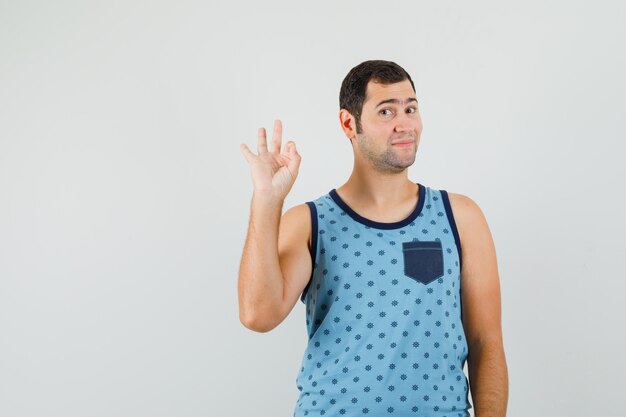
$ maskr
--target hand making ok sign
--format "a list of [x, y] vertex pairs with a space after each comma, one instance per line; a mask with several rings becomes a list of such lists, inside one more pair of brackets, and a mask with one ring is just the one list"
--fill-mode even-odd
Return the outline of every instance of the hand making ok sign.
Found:
[[255, 195], [284, 200], [292, 187], [297, 177], [301, 158], [296, 149], [295, 143], [291, 141], [287, 142], [281, 152], [282, 125], [280, 120], [275, 120], [271, 147], [268, 151], [265, 128], [261, 127], [258, 130], [258, 155], [254, 154], [244, 143], [240, 144], [240, 148], [249, 164], [253, 181]]

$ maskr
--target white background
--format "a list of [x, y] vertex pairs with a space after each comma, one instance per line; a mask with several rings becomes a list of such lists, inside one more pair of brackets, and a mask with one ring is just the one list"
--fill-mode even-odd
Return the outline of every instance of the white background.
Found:
[[256, 150], [256, 129], [282, 118], [285, 141], [294, 139], [303, 158], [299, 176], [283, 209], [312, 200], [345, 182], [352, 170], [353, 152], [338, 123], [339, 85], [350, 68], [367, 59], [388, 59], [403, 65], [415, 81], [424, 127], [415, 163], [408, 177], [427, 186], [467, 195], [478, 203], [488, 220], [496, 246], [502, 291], [502, 319], [510, 385], [508, 416], [622, 416], [626, 345], [624, 333], [624, 131], [626, 8], [623, 2], [543, 1], [504, 2], [398, 1], [275, 2], [147, 1], [4, 1], [0, 1], [0, 416], [292, 416], [298, 393], [295, 382], [306, 341], [304, 306], [300, 301], [286, 320], [271, 333], [254, 333], [239, 324], [237, 291], [238, 267], [247, 229], [252, 183], [240, 142]]

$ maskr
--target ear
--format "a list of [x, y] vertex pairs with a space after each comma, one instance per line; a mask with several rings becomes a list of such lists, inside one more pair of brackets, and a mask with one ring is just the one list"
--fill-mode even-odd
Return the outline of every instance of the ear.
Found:
[[340, 124], [346, 136], [351, 140], [356, 137], [356, 122], [354, 116], [349, 112], [345, 109], [341, 109], [339, 113]]

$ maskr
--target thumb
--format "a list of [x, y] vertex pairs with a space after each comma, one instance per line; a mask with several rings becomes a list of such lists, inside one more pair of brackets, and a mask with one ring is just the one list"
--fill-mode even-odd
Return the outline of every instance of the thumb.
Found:
[[297, 151], [295, 143], [293, 141], [289, 141], [288, 144], [288, 151], [290, 159], [290, 161], [288, 164], [289, 169], [297, 171], [299, 167], [301, 161], [301, 157]]

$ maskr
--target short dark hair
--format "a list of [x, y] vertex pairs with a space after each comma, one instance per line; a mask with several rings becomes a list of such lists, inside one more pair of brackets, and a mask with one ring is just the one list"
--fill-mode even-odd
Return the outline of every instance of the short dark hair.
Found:
[[351, 69], [344, 79], [341, 86], [339, 98], [340, 109], [345, 109], [355, 117], [357, 133], [361, 133], [361, 125], [360, 120], [367, 87], [369, 81], [380, 83], [386, 85], [403, 81], [408, 79], [415, 93], [415, 86], [409, 74], [400, 66], [394, 62], [382, 60], [369, 60], [361, 63]]

